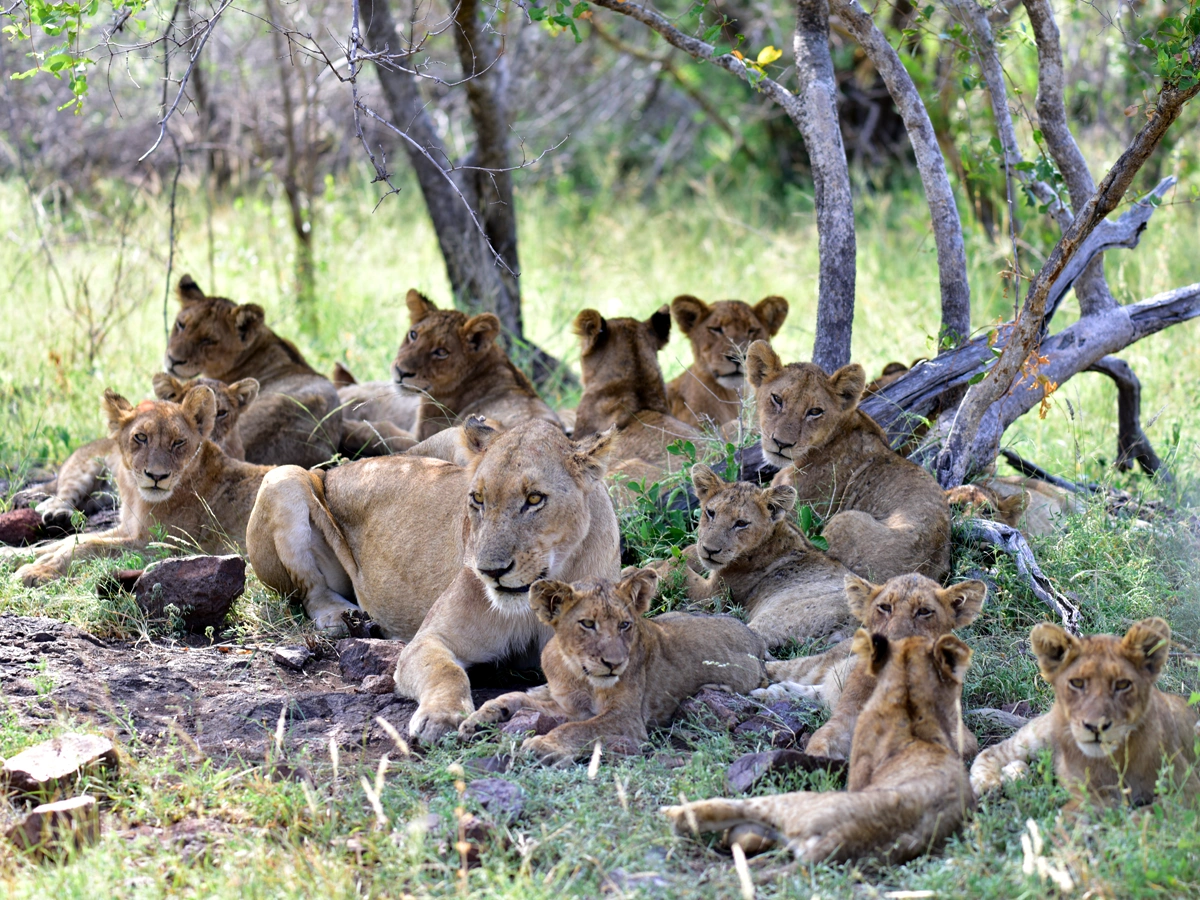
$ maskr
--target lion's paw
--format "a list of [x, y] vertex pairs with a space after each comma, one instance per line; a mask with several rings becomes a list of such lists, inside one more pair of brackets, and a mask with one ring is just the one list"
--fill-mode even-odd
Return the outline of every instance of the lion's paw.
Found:
[[22, 565], [16, 572], [15, 575], [25, 587], [41, 587], [60, 577], [61, 573], [56, 567], [37, 562]]
[[349, 630], [343, 615], [343, 609], [333, 609], [318, 613], [312, 620], [315, 629], [325, 637], [332, 638], [340, 638], [349, 636]]
[[576, 754], [573, 749], [565, 747], [552, 738], [552, 734], [529, 737], [521, 744], [521, 751], [533, 755], [544, 765], [556, 767], [566, 766], [574, 762]]
[[1030, 771], [1027, 762], [1023, 760], [1013, 760], [1004, 766], [1001, 771], [1001, 779], [1005, 782], [1017, 781], [1028, 777]]
[[36, 505], [35, 511], [41, 518], [44, 525], [70, 528], [76, 511], [74, 507], [56, 496], [51, 496]]
[[474, 736], [479, 727], [494, 724], [502, 720], [503, 716], [503, 710], [489, 704], [485, 705], [469, 716], [458, 725], [459, 736], [466, 738]]
[[465, 714], [459, 711], [451, 712], [428, 710], [418, 707], [409, 724], [409, 733], [411, 738], [423, 744], [434, 744], [452, 732], [457, 732], [461, 723], [465, 719]]

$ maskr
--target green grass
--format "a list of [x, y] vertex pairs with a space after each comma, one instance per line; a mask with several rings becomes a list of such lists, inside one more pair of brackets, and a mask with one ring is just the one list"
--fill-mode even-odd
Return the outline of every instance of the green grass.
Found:
[[[504, 742], [449, 743], [412, 758], [392, 757], [383, 779], [381, 828], [360, 781], [377, 778], [376, 760], [347, 753], [337, 767], [320, 751], [295, 751], [315, 784], [270, 780], [270, 758], [223, 767], [194, 759], [182, 744], [124, 746], [121, 773], [80, 785], [104, 799], [105, 837], [82, 856], [39, 865], [0, 850], [0, 894], [7, 897], [357, 897], [361, 896], [596, 897], [613, 881], [629, 896], [726, 898], [740, 895], [732, 862], [707, 843], [673, 837], [657, 810], [663, 804], [724, 793], [724, 768], [758, 746], [688, 719], [654, 736], [645, 758], [604, 763], [593, 781], [583, 765], [562, 772], [522, 763], [507, 777], [527, 789], [526, 811], [484, 843], [482, 865], [460, 878], [456, 810], [478, 810], [458, 793], [463, 763], [510, 749]], [[73, 446], [100, 433], [99, 394], [107, 386], [141, 397], [163, 353], [164, 200], [102, 184], [93, 198], [40, 221], [65, 291], [48, 268], [22, 187], [0, 182], [0, 220], [11, 224], [0, 246], [0, 310], [12, 327], [0, 341], [0, 465], [16, 470], [60, 461]], [[794, 301], [778, 345], [785, 359], [803, 358], [811, 347], [817, 242], [810, 212], [755, 205], [744, 209], [701, 191], [688, 200], [649, 208], [599, 193], [589, 201], [535, 189], [521, 193], [523, 286], [529, 334], [553, 352], [578, 360], [569, 322], [581, 307], [643, 317], [678, 293], [753, 299], [777, 292]], [[1198, 479], [1200, 360], [1192, 350], [1197, 327], [1188, 323], [1124, 351], [1141, 378], [1147, 432], [1178, 474], [1170, 488], [1107, 467], [1115, 448], [1115, 392], [1105, 380], [1085, 374], [1063, 386], [1046, 421], [1027, 416], [1005, 438], [1024, 455], [1063, 475], [1099, 480], [1166, 502], [1174, 511], [1145, 523], [1109, 516], [1098, 502], [1071, 519], [1061, 535], [1036, 541], [1035, 550], [1049, 578], [1079, 599], [1086, 629], [1120, 631], [1147, 614], [1167, 616], [1183, 646], [1200, 650], [1200, 586], [1193, 491]], [[184, 185], [176, 275], [189, 271], [208, 289], [265, 305], [272, 326], [294, 338], [321, 370], [342, 359], [361, 377], [383, 377], [406, 320], [402, 297], [410, 285], [447, 301], [445, 271], [414, 187], [369, 213], [376, 195], [358, 179], [331, 183], [316, 230], [320, 306], [316, 333], [301, 335], [289, 296], [291, 245], [282, 204], [254, 195], [214, 210], [211, 262], [203, 200]], [[1200, 897], [1200, 840], [1195, 811], [1170, 794], [1146, 811], [1117, 810], [1075, 822], [1057, 819], [1065, 796], [1044, 763], [1027, 782], [986, 801], [964, 832], [941, 853], [901, 867], [801, 866], [778, 852], [751, 861], [759, 897], [879, 897], [896, 890], [931, 890], [941, 897], [1041, 897], [1053, 894], [1021, 847], [1032, 820], [1044, 840], [1043, 866], [1069, 871], [1078, 897]], [[921, 208], [909, 198], [867, 197], [861, 201], [855, 355], [873, 374], [887, 361], [927, 355], [937, 324], [936, 267]], [[1032, 625], [1050, 618], [1007, 559], [956, 538], [953, 578], [986, 577], [993, 586], [984, 614], [962, 635], [976, 651], [963, 698], [967, 709], [1026, 700], [1044, 711], [1051, 697], [1021, 645]], [[154, 636], [132, 603], [98, 599], [94, 584], [107, 571], [140, 562], [132, 558], [82, 564], [71, 579], [37, 591], [14, 586], [11, 562], [0, 563], [0, 612], [52, 616], [109, 637], [133, 640]], [[1200, 218], [1194, 206], [1161, 208], [1138, 249], [1108, 254], [1109, 281], [1123, 302], [1198, 279], [1193, 241]], [[312, 632], [302, 615], [252, 579], [234, 611], [233, 637], [258, 644], [296, 642]], [[686, 541], [692, 517], [664, 513], [648, 500], [633, 507], [621, 528], [639, 559], [663, 555]], [[968, 234], [977, 327], [986, 327], [1012, 307], [998, 276], [1005, 250]], [[79, 724], [65, 711], [37, 732], [23, 730], [0, 700], [0, 756]], [[1193, 691], [1200, 683], [1194, 663], [1173, 657], [1161, 684], [1169, 690]], [[789, 776], [760, 783], [756, 792], [837, 786], [826, 776]], [[191, 845], [168, 835], [195, 819], [206, 823], [208, 839]], [[668, 377], [689, 361], [678, 335], [661, 357]], [[52, 677], [34, 668], [28, 678], [53, 697]], [[691, 756], [681, 768], [665, 765], [680, 754]], [[681, 601], [677, 584], [663, 607]], [[122, 330], [101, 335], [116, 318]]]

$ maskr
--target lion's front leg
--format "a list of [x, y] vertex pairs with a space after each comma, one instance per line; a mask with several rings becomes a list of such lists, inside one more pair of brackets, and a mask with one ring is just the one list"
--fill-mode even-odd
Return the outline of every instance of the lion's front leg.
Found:
[[1029, 722], [1008, 739], [979, 753], [970, 769], [970, 779], [972, 787], [977, 797], [1000, 786], [1006, 781], [1018, 780], [1028, 775], [1028, 761], [1043, 749], [1052, 744], [1052, 727], [1049, 713]]
[[470, 736], [481, 726], [509, 721], [518, 710], [532, 708], [554, 715], [566, 716], [570, 714], [554, 698], [550, 691], [549, 685], [542, 685], [525, 692], [511, 692], [489, 700], [459, 725], [459, 734], [465, 737]]
[[640, 746], [647, 738], [647, 731], [639, 707], [630, 705], [613, 708], [586, 720], [566, 723], [544, 735], [527, 738], [522, 745], [522, 751], [533, 754], [543, 763], [549, 765], [564, 765], [587, 753], [597, 741], [614, 752], [629, 755], [637, 753]]
[[35, 560], [19, 568], [14, 574], [26, 587], [37, 587], [67, 575], [73, 561], [108, 556], [116, 556], [131, 551], [141, 551], [147, 547], [146, 538], [132, 535], [118, 528], [79, 537], [70, 537], [54, 543], [45, 548]]
[[464, 668], [438, 634], [418, 634], [401, 653], [394, 678], [396, 695], [419, 701], [418, 706], [409, 723], [410, 737], [425, 743], [432, 743], [458, 729], [474, 710], [469, 681]]

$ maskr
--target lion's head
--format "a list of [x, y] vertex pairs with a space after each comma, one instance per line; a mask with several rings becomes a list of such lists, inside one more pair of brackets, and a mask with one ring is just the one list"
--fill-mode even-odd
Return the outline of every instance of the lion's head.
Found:
[[698, 464], [691, 469], [693, 484], [701, 506], [701, 512], [696, 545], [702, 561], [709, 568], [718, 569], [757, 547], [773, 532], [777, 524], [789, 515], [796, 502], [796, 490], [787, 486], [761, 488], [746, 482], [725, 483], [709, 466]]
[[181, 404], [168, 401], [144, 401], [134, 408], [124, 397], [106, 389], [103, 404], [109, 427], [109, 436], [114, 440], [122, 462], [131, 474], [142, 498], [149, 503], [162, 502], [170, 497], [205, 441], [211, 434], [215, 420], [216, 402], [213, 392], [208, 387], [197, 387], [187, 393]]
[[1162, 618], [1148, 618], [1133, 624], [1122, 638], [1111, 635], [1073, 636], [1057, 625], [1042, 623], [1033, 629], [1030, 640], [1043, 678], [1053, 686], [1056, 706], [1061, 704], [1066, 714], [1071, 734], [1081, 752], [1088, 757], [1104, 757], [1119, 749], [1137, 729], [1145, 712], [1154, 686], [1167, 660], [1171, 639], [1170, 627]]
[[637, 569], [616, 582], [605, 581], [583, 582], [572, 585], [561, 581], [543, 580], [533, 584], [530, 595], [530, 603], [540, 621], [554, 628], [558, 648], [562, 658], [576, 675], [585, 678], [596, 688], [612, 688], [626, 670], [640, 631], [637, 624], [648, 610], [657, 590], [658, 575], [650, 569]]
[[257, 398], [260, 388], [259, 382], [253, 378], [246, 378], [228, 385], [218, 380], [200, 377], [191, 379], [179, 379], [165, 372], [160, 372], [153, 375], [152, 384], [155, 395], [161, 400], [182, 403], [187, 394], [198, 387], [207, 387], [214, 393], [216, 408], [213, 428], [209, 438], [223, 448], [229, 456], [244, 458], [244, 451], [238, 434], [237, 425], [240, 416]]
[[429, 299], [415, 290], [409, 290], [406, 301], [410, 316], [410, 328], [399, 348], [392, 367], [394, 381], [400, 389], [440, 397], [455, 393], [472, 371], [472, 362], [485, 356], [493, 347], [501, 329], [500, 320], [490, 312], [469, 317], [458, 310], [437, 308]]
[[986, 585], [980, 581], [966, 581], [944, 589], [927, 577], [914, 573], [891, 578], [882, 585], [875, 585], [853, 574], [846, 577], [846, 592], [849, 609], [869, 633], [884, 635], [894, 640], [916, 635], [935, 638], [971, 624], [981, 612], [986, 598]]
[[469, 483], [468, 506], [471, 530], [470, 545], [472, 564], [496, 609], [517, 614], [528, 611], [527, 595], [533, 582], [562, 576], [564, 567], [580, 547], [592, 527], [588, 496], [595, 490], [605, 491], [603, 480], [614, 443], [614, 433], [610, 430], [579, 442], [568, 439], [559, 428], [543, 420], [530, 420], [500, 434], [476, 417], [464, 425], [464, 440], [474, 459]]
[[670, 309], [675, 322], [681, 332], [690, 339], [694, 361], [701, 368], [710, 373], [720, 386], [737, 391], [743, 387], [746, 350], [751, 343], [758, 340], [768, 340], [778, 333], [788, 314], [788, 301], [778, 296], [766, 297], [753, 306], [739, 300], [719, 301], [710, 305], [691, 295], [680, 295], [672, 301]]
[[784, 366], [778, 356], [765, 341], [752, 343], [747, 353], [747, 378], [755, 390], [763, 454], [770, 463], [781, 468], [801, 462], [806, 453], [822, 448], [857, 407], [865, 386], [865, 372], [859, 364], [848, 364], [828, 376], [821, 367], [811, 363], [794, 363]]
[[581, 367], [585, 391], [592, 385], [619, 384], [631, 388], [642, 400], [642, 408], [666, 410], [666, 395], [657, 353], [669, 341], [671, 322], [669, 308], [664, 305], [644, 321], [628, 317], [606, 318], [594, 309], [586, 309], [577, 314], [573, 328], [581, 343]]
[[190, 378], [206, 372], [217, 373], [228, 371], [237, 363], [242, 355], [252, 348], [266, 326], [264, 309], [255, 304], [237, 304], [227, 298], [207, 296], [189, 275], [184, 275], [178, 284], [177, 293], [181, 307], [168, 341], [164, 367], [168, 373], [181, 378]]

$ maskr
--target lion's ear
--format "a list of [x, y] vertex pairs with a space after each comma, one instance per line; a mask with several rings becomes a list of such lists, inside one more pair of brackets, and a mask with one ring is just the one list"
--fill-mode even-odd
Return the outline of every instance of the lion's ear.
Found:
[[494, 313], [482, 313], [467, 320], [463, 325], [460, 333], [464, 342], [471, 352], [478, 353], [490, 348], [500, 333], [501, 327], [500, 321]]
[[975, 621], [983, 609], [987, 592], [986, 584], [981, 581], [973, 580], [960, 583], [944, 589], [938, 589], [936, 593], [940, 600], [954, 612], [954, 629], [965, 627]]
[[186, 380], [178, 379], [166, 372], [158, 372], [152, 376], [152, 387], [156, 397], [161, 400], [179, 402], [186, 388], [187, 384]]
[[934, 656], [935, 664], [939, 674], [943, 681], [949, 681], [962, 685], [972, 657], [972, 651], [962, 640], [955, 636], [947, 634], [938, 638], [934, 645]]
[[607, 323], [603, 316], [597, 311], [592, 309], [586, 309], [578, 313], [573, 324], [573, 331], [581, 340], [581, 353], [585, 356], [597, 349], [601, 346], [607, 337], [608, 331]]
[[260, 384], [255, 378], [245, 378], [227, 386], [232, 397], [236, 400], [237, 408], [243, 410], [256, 400], [260, 391]]
[[856, 363], [852, 363], [837, 369], [829, 379], [830, 390], [841, 400], [843, 411], [848, 411], [852, 409], [858, 404], [866, 385], [866, 378], [865, 371], [862, 366]]
[[871, 673], [877, 675], [885, 666], [890, 654], [890, 646], [887, 638], [882, 635], [872, 635], [864, 628], [859, 628], [855, 633], [852, 640], [851, 649], [868, 668]]
[[189, 274], [185, 274], [180, 279], [177, 285], [177, 296], [179, 301], [182, 306], [186, 306], [204, 299], [206, 296], [199, 286]]
[[574, 443], [574, 449], [569, 458], [569, 464], [574, 473], [580, 478], [593, 483], [601, 482], [607, 472], [609, 463], [617, 444], [617, 430], [614, 425], [605, 430]]
[[688, 335], [699, 321], [706, 317], [710, 311], [710, 307], [703, 301], [691, 295], [679, 295], [671, 301], [670, 310], [681, 333]]
[[794, 508], [797, 498], [797, 492], [793, 487], [784, 485], [762, 488], [762, 494], [767, 506], [767, 510], [773, 521], [778, 522], [783, 518]]
[[437, 310], [436, 305], [421, 293], [414, 289], [409, 289], [406, 296], [406, 305], [409, 312], [411, 324], [416, 324]]
[[746, 362], [747, 377], [751, 385], [757, 389], [766, 381], [776, 376], [784, 369], [779, 357], [767, 342], [759, 340], [751, 343], [747, 351]]
[[1156, 679], [1167, 661], [1171, 638], [1170, 626], [1161, 618], [1153, 617], [1134, 623], [1127, 632], [1121, 642], [1122, 652], [1131, 663]]
[[657, 349], [662, 349], [669, 341], [671, 325], [670, 307], [664, 304], [647, 320], [655, 336], [658, 345]]
[[462, 426], [463, 432], [464, 445], [468, 452], [476, 456], [482, 454], [494, 439], [498, 436], [499, 432], [489, 424], [484, 416], [470, 416]]
[[209, 439], [215, 422], [216, 412], [216, 399], [212, 390], [206, 385], [197, 385], [186, 394], [181, 403], [184, 412], [195, 424], [200, 434], [202, 439]]
[[106, 389], [103, 396], [102, 407], [107, 420], [110, 436], [116, 434], [134, 415], [134, 410], [131, 404], [122, 396], [110, 389]]
[[265, 320], [265, 311], [256, 304], [243, 304], [235, 307], [232, 311], [234, 325], [241, 340], [247, 342], [252, 332], [256, 330]]
[[725, 483], [709, 466], [698, 463], [693, 466], [690, 473], [697, 498], [703, 503], [720, 489]]
[[659, 576], [654, 570], [644, 568], [638, 569], [621, 579], [618, 585], [619, 593], [626, 594], [628, 610], [636, 616], [642, 616], [648, 611], [657, 591]]
[[852, 615], [861, 622], [865, 621], [872, 601], [882, 588], [871, 583], [853, 574], [846, 574], [844, 581], [844, 587], [848, 606]]
[[554, 627], [559, 619], [575, 602], [575, 594], [571, 585], [560, 581], [544, 579], [533, 583], [530, 589], [530, 604], [538, 619], [545, 624]]
[[789, 310], [789, 303], [785, 298], [773, 295], [762, 299], [752, 307], [753, 312], [767, 330], [770, 336], [774, 337], [782, 327], [787, 317]]
[[345, 366], [339, 362], [335, 362], [330, 381], [338, 388], [358, 384], [357, 380], [351, 371]]
[[1050, 681], [1055, 674], [1071, 662], [1079, 654], [1081, 645], [1079, 640], [1059, 626], [1051, 623], [1041, 623], [1032, 630], [1030, 637], [1031, 649], [1038, 661], [1041, 674], [1046, 681]]

